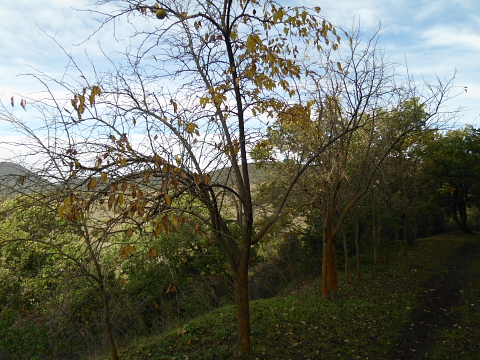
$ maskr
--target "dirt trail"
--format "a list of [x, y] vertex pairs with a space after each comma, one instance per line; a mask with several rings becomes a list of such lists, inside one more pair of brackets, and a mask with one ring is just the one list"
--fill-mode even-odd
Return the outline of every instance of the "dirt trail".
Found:
[[[468, 349], [478, 348], [480, 344], [474, 343], [475, 339], [459, 339], [454, 335], [464, 322], [461, 317], [463, 307], [467, 304], [474, 306], [479, 304], [471, 304], [470, 293], [471, 279], [478, 278], [479, 272], [478, 268], [480, 253], [480, 237], [463, 245], [456, 254], [452, 254], [450, 258], [443, 261], [443, 271], [434, 275], [424, 283], [424, 292], [417, 296], [422, 305], [412, 311], [409, 324], [403, 331], [395, 350], [388, 358], [401, 360], [414, 359], [425, 359], [434, 358], [451, 359], [468, 358]], [[480, 329], [476, 328], [471, 331], [478, 333]], [[439, 357], [439, 349], [445, 352]]]

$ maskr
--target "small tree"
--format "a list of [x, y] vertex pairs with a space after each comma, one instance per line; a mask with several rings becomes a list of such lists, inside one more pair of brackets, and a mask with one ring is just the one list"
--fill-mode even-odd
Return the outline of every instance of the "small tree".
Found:
[[[315, 61], [321, 65], [322, 73], [313, 73], [300, 87], [300, 103], [281, 113], [269, 133], [269, 140], [259, 143], [256, 148], [257, 160], [263, 160], [274, 157], [275, 150], [281, 152], [281, 156], [288, 159], [290, 164], [301, 172], [305, 163], [309, 164], [310, 187], [307, 202], [321, 209], [323, 234], [322, 288], [325, 298], [338, 288], [334, 239], [342, 227], [346, 215], [370, 189], [379, 168], [406, 139], [436, 125], [439, 120], [437, 116], [438, 110], [447, 97], [451, 82], [439, 82], [436, 87], [428, 86], [420, 88], [408, 77], [401, 82], [395, 65], [386, 61], [382, 51], [376, 47], [378, 32], [363, 44], [357, 29], [349, 39], [349, 46], [338, 53], [333, 51], [320, 53]], [[305, 116], [301, 109], [308, 109], [313, 115]]]

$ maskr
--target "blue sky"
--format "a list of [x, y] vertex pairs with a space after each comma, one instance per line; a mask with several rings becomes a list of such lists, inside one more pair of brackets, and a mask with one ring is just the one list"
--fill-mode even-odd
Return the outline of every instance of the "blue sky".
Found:
[[[447, 104], [449, 109], [465, 108], [464, 116], [458, 120], [457, 127], [468, 123], [480, 128], [480, 8], [476, 0], [324, 0], [307, 0], [297, 4], [321, 7], [323, 15], [330, 21], [349, 29], [353, 23], [360, 23], [362, 31], [367, 34], [376, 28], [380, 20], [384, 26], [380, 43], [392, 61], [408, 65], [409, 71], [419, 79], [433, 81], [436, 77], [451, 78], [456, 70], [455, 89], [456, 97]], [[14, 112], [22, 117], [22, 110], [19, 106], [20, 94], [35, 97], [44, 88], [32, 77], [17, 75], [41, 71], [55, 78], [62, 78], [68, 59], [59, 47], [50, 37], [54, 37], [63, 47], [84, 65], [86, 60], [85, 53], [100, 67], [105, 66], [99, 44], [105, 53], [110, 55], [125, 48], [129, 42], [127, 27], [117, 27], [119, 43], [112, 38], [113, 28], [104, 28], [86, 43], [80, 44], [99, 26], [89, 13], [76, 11], [71, 8], [85, 9], [92, 0], [40, 0], [34, 1], [0, 1], [0, 99], [5, 106], [10, 106], [10, 97], [15, 95], [17, 105]]]

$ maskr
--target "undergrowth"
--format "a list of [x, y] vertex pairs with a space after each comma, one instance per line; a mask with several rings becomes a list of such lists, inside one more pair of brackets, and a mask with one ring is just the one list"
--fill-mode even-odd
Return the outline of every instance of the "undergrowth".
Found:
[[[440, 272], [450, 272], [450, 268], [445, 268], [446, 261], [452, 258], [465, 243], [478, 241], [476, 236], [456, 233], [436, 236], [418, 241], [418, 246], [401, 252], [382, 267], [382, 271], [368, 274], [348, 285], [342, 285], [340, 290], [329, 300], [322, 299], [319, 280], [314, 280], [295, 289], [288, 294], [274, 298], [251, 301], [252, 347], [250, 359], [392, 359], [406, 329], [415, 325], [413, 315], [422, 305], [421, 295], [433, 289], [424, 289], [429, 279]], [[236, 334], [236, 314], [234, 306], [228, 306], [177, 326], [164, 333], [146, 338], [132, 340], [128, 346], [120, 350], [120, 358], [125, 360], [168, 359], [234, 359]], [[456, 315], [453, 328], [439, 329], [438, 342], [433, 350], [423, 349], [430, 359], [447, 359], [453, 350], [456, 355], [452, 358], [463, 359], [480, 358], [479, 338], [480, 280], [480, 258], [477, 253], [471, 265], [472, 270], [466, 280], [467, 288], [460, 293], [461, 300], [455, 309], [448, 309]], [[458, 344], [465, 344], [460, 352]], [[108, 359], [104, 356], [95, 359]]]

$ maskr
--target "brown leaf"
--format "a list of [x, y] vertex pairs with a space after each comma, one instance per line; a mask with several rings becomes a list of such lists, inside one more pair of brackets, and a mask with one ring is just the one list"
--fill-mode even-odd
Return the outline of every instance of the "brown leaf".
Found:
[[171, 292], [177, 292], [176, 288], [174, 284], [171, 284], [168, 288], [165, 294], [167, 294]]
[[90, 190], [94, 189], [97, 185], [97, 181], [98, 182], [96, 178], [91, 178], [87, 186], [87, 189]]
[[14, 107], [14, 96], [12, 96], [11, 99], [11, 106]]
[[108, 200], [108, 209], [111, 210], [114, 204], [115, 200], [115, 195], [114, 194], [110, 195], [110, 196]]
[[146, 259], [152, 259], [157, 257], [158, 255], [158, 253], [155, 247], [151, 247], [148, 252], [146, 257], [148, 258]]
[[194, 233], [198, 233], [197, 232], [200, 228], [201, 227], [201, 223], [197, 223], [194, 228]]
[[117, 256], [125, 259], [126, 258], [130, 255], [135, 255], [136, 253], [136, 248], [130, 245], [125, 245], [124, 247], [123, 245], [119, 251]]
[[202, 176], [196, 173], [194, 175], [194, 181], [197, 187], [198, 185], [199, 187], [199, 183], [200, 184], [202, 180]]

